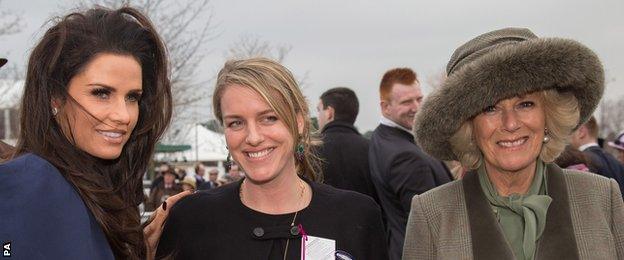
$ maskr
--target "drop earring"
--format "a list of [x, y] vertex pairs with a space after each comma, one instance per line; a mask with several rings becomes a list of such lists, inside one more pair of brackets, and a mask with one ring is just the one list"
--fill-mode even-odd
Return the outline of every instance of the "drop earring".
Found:
[[304, 146], [302, 142], [299, 142], [296, 147], [295, 154], [296, 159], [300, 162], [302, 162], [304, 159]]
[[52, 112], [53, 116], [56, 116], [58, 113], [58, 108], [54, 107], [52, 107]]
[[225, 171], [228, 172], [230, 171], [232, 164], [231, 155], [228, 148], [226, 146], [226, 149], [228, 149], [228, 152], [225, 163], [224, 164]]
[[549, 142], [551, 138], [550, 138], [548, 129], [546, 127], [544, 133], [543, 143], [547, 143]]

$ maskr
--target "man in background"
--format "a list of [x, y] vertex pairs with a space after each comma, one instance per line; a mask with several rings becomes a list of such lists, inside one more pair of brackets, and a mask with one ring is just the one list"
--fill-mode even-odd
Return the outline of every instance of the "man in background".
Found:
[[595, 173], [606, 177], [615, 179], [618, 183], [620, 187], [620, 190], [624, 189], [624, 165], [621, 163], [610, 154], [603, 150], [598, 144], [598, 136], [599, 128], [596, 119], [592, 116], [587, 122], [579, 127], [572, 135], [570, 145], [582, 152], [588, 157], [593, 164], [596, 170]]
[[374, 187], [371, 181], [368, 158], [369, 141], [360, 134], [354, 125], [359, 111], [359, 103], [355, 92], [348, 88], [342, 87], [336, 87], [328, 90], [321, 95], [317, 107], [319, 128], [321, 129], [323, 144], [318, 153], [323, 160], [323, 168], [324, 182], [337, 188], [355, 191], [369, 196], [379, 203]]
[[433, 188], [451, 181], [452, 177], [447, 167], [440, 161], [429, 156], [415, 143], [412, 131], [415, 115], [422, 101], [423, 97], [416, 74], [410, 68], [396, 68], [386, 72], [381, 81], [379, 90], [380, 94], [380, 105], [382, 113], [379, 125], [372, 134], [369, 151], [369, 161], [372, 180], [377, 192], [385, 218], [388, 244], [390, 259], [395, 260], [401, 259], [407, 220], [410, 211], [411, 201], [414, 195], [421, 194]]

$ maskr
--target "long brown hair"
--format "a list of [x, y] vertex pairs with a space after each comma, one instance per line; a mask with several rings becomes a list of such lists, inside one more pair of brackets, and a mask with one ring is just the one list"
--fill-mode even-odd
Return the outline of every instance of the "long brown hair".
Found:
[[[171, 119], [172, 101], [165, 46], [148, 18], [135, 9], [128, 7], [112, 10], [97, 7], [83, 12], [75, 12], [61, 18], [45, 34], [32, 52], [29, 61], [24, 93], [21, 105], [20, 134], [15, 155], [33, 153], [49, 161], [75, 188], [103, 230], [117, 259], [139, 259], [145, 257], [145, 248], [137, 206], [144, 200], [142, 180], [157, 141], [165, 130]], [[143, 93], [139, 103], [139, 115], [137, 124], [118, 158], [113, 160], [105, 160], [94, 157], [73, 145], [73, 137], [63, 133], [62, 129], [52, 113], [52, 100], [77, 103], [67, 92], [69, 81], [100, 53], [107, 53], [132, 56], [140, 63], [142, 70]]]

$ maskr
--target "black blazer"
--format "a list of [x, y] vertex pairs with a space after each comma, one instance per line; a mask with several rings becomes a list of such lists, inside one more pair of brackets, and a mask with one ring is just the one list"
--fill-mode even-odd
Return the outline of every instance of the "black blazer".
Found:
[[400, 129], [380, 124], [373, 133], [369, 149], [369, 159], [372, 181], [376, 189], [386, 221], [388, 247], [391, 259], [401, 259], [406, 224], [410, 210], [411, 200], [414, 195], [421, 194], [431, 189], [451, 181], [452, 177], [448, 169], [443, 162], [433, 158], [422, 151], [415, 143], [412, 135]]
[[325, 126], [322, 131], [323, 140], [323, 144], [319, 151], [319, 155], [323, 160], [323, 168], [324, 182], [327, 184], [337, 188], [355, 191], [369, 196], [379, 203], [376, 192], [371, 180], [368, 159], [369, 141], [358, 132], [353, 125], [345, 122], [332, 121]]
[[595, 166], [597, 172], [596, 173], [605, 177], [615, 179], [619, 186], [621, 191], [624, 189], [624, 166], [615, 158], [610, 154], [606, 153], [602, 148], [594, 146], [584, 149], [583, 153], [586, 154]]

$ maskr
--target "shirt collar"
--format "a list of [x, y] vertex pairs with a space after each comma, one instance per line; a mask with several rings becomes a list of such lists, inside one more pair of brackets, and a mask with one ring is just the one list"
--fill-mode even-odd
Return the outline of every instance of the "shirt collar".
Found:
[[380, 124], [385, 125], [391, 127], [400, 129], [408, 133], [413, 136], [413, 134], [411, 130], [404, 127], [398, 124], [382, 115], [380, 120]]
[[590, 142], [592, 143], [588, 143], [580, 146], [578, 150], [581, 151], [583, 151], [591, 147], [599, 147], [599, 145], [595, 142]]

